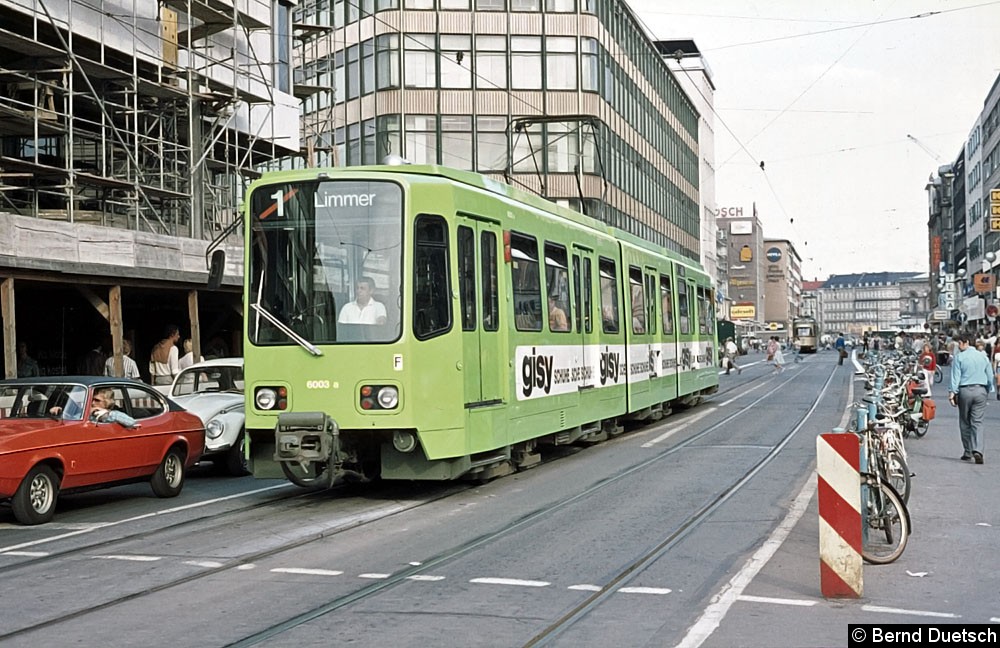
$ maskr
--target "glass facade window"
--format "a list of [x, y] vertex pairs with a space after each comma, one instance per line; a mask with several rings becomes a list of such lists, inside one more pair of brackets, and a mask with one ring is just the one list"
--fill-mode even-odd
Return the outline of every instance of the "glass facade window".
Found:
[[470, 0], [440, 0], [440, 8], [443, 10], [470, 10]]
[[473, 170], [472, 117], [463, 115], [442, 115], [441, 120], [441, 163], [445, 166], [466, 170]]
[[398, 88], [400, 84], [399, 73], [399, 36], [395, 34], [379, 35], [376, 40], [377, 89]]
[[357, 44], [347, 49], [346, 95], [348, 100], [357, 98], [360, 94], [360, 48]]
[[362, 57], [361, 70], [361, 90], [362, 94], [369, 94], [375, 92], [376, 82], [375, 59], [375, 43], [374, 39], [365, 40], [361, 45], [361, 53]]
[[436, 115], [406, 115], [405, 122], [404, 157], [413, 164], [438, 164], [437, 132]]
[[440, 52], [441, 88], [468, 89], [472, 87], [472, 76], [471, 37], [463, 35], [440, 35]]
[[541, 0], [510, 0], [511, 4], [511, 11], [540, 11], [541, 7]]
[[429, 88], [436, 87], [436, 48], [434, 35], [425, 34], [408, 34], [404, 39], [404, 82], [406, 87]]
[[477, 89], [484, 90], [507, 89], [507, 49], [506, 36], [480, 36], [476, 37], [475, 69]]
[[511, 88], [516, 89], [541, 89], [542, 66], [541, 53], [541, 38], [525, 36], [511, 36], [511, 68], [517, 72], [511, 76]]
[[506, 11], [505, 0], [475, 0], [476, 10], [485, 11]]
[[546, 88], [550, 90], [573, 90], [577, 88], [577, 70], [576, 39], [572, 37], [546, 37], [546, 59], [545, 63], [546, 81]]
[[430, 10], [434, 9], [434, 0], [404, 0], [404, 8], [408, 9], [425, 10]]
[[579, 160], [578, 141], [578, 128], [576, 123], [549, 123], [547, 127], [547, 143], [546, 148], [547, 172], [560, 173], [573, 172], [576, 165]]
[[581, 71], [581, 88], [584, 90], [598, 92], [600, 91], [600, 73], [599, 50], [597, 40], [585, 37], [580, 39], [581, 53], [580, 61]]
[[525, 130], [511, 134], [512, 144], [513, 168], [514, 172], [535, 172], [543, 167], [542, 152], [544, 139], [541, 124], [536, 124]]
[[576, 8], [575, 0], [545, 0], [545, 10], [548, 12], [575, 12]]
[[505, 170], [507, 161], [507, 149], [506, 120], [502, 117], [494, 117], [482, 116], [477, 118], [477, 133], [476, 137], [477, 155], [477, 169], [482, 172]]

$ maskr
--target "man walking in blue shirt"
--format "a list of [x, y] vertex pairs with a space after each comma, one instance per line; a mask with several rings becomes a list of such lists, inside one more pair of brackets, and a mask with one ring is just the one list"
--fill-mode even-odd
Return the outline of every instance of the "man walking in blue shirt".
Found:
[[949, 392], [949, 402], [959, 408], [959, 422], [961, 439], [964, 451], [960, 459], [964, 461], [973, 461], [977, 464], [983, 464], [982, 422], [984, 417], [988, 393], [995, 391], [993, 372], [989, 361], [985, 354], [971, 345], [971, 335], [961, 333], [958, 337], [958, 352], [952, 360], [952, 365]]
[[842, 334], [838, 334], [838, 336], [835, 342], [834, 347], [838, 354], [838, 366], [843, 365], [843, 362], [846, 356], [846, 343], [844, 338]]

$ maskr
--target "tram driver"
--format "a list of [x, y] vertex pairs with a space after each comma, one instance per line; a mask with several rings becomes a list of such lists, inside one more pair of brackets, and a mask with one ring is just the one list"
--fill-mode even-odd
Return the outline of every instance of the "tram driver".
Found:
[[355, 300], [344, 305], [339, 314], [338, 323], [351, 324], [384, 325], [386, 321], [386, 310], [384, 305], [373, 298], [375, 284], [372, 278], [364, 276], [356, 284]]

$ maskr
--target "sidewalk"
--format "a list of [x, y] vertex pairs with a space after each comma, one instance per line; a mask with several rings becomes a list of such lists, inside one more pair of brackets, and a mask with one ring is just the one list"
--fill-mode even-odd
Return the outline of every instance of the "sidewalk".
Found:
[[1000, 404], [991, 393], [984, 424], [984, 465], [959, 461], [962, 450], [958, 429], [957, 410], [948, 404], [944, 385], [933, 385], [938, 414], [924, 439], [906, 439], [908, 459], [913, 478], [909, 507], [913, 530], [904, 553], [893, 565], [864, 565], [864, 597], [859, 600], [825, 600], [819, 592], [818, 515], [816, 495], [784, 544], [742, 594], [704, 646], [847, 646], [848, 624], [871, 624], [1000, 623], [1000, 572], [997, 568], [1000, 544]]

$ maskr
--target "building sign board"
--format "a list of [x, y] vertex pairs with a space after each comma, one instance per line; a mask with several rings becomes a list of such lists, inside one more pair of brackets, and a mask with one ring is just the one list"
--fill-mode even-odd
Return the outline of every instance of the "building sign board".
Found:
[[733, 235], [748, 235], [753, 233], [753, 225], [752, 221], [747, 220], [745, 221], [735, 221], [730, 223], [730, 233]]
[[730, 307], [730, 319], [736, 320], [737, 319], [754, 319], [756, 312], [755, 305], [751, 304], [735, 304]]
[[996, 232], [1000, 231], [1000, 189], [991, 189], [990, 194], [990, 232]]
[[749, 262], [753, 260], [753, 254], [752, 250], [749, 246], [745, 245], [741, 249], [739, 255], [739, 260], [742, 262]]
[[775, 263], [781, 259], [782, 253], [780, 249], [776, 247], [770, 247], [766, 252], [766, 259], [772, 263]]
[[994, 289], [996, 284], [994, 275], [989, 273], [976, 273], [973, 277], [973, 283], [975, 292], [982, 294], [991, 293]]

